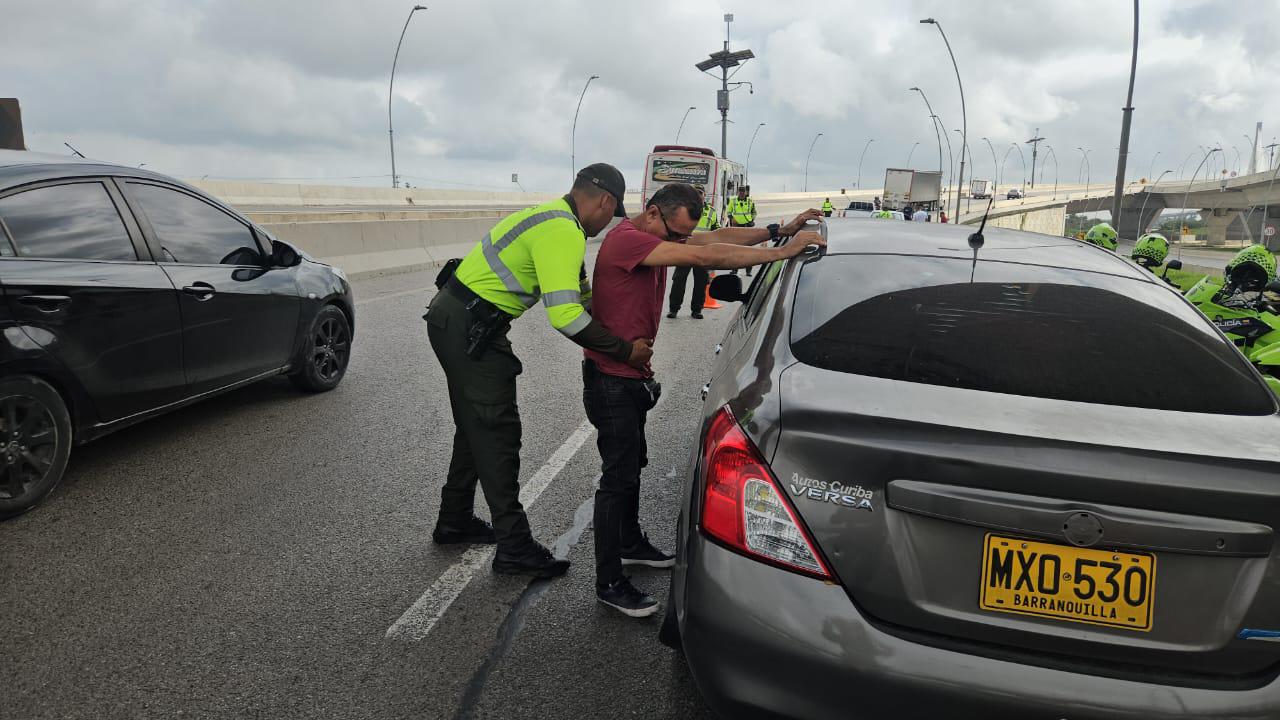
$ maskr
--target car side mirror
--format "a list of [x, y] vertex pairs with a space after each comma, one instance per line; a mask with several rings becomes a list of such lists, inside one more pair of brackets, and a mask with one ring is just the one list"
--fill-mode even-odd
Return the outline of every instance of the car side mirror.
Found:
[[288, 268], [298, 266], [301, 261], [301, 255], [297, 250], [287, 243], [277, 240], [272, 240], [271, 266], [276, 267]]
[[1180, 260], [1174, 259], [1169, 261], [1166, 265], [1166, 270], [1173, 270], [1177, 271], [1182, 269], [1183, 265]]
[[1272, 280], [1266, 285], [1265, 290], [1273, 293], [1280, 294], [1280, 280]]
[[719, 275], [712, 279], [709, 289], [709, 293], [712, 298], [728, 302], [741, 302], [745, 297], [743, 291], [741, 278], [737, 275], [730, 274], [726, 275]]

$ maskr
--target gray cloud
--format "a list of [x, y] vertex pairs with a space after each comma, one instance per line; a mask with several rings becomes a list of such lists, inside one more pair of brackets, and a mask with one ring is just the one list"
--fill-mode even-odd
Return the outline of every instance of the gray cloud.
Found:
[[[961, 127], [960, 103], [949, 59], [936, 29], [916, 22], [929, 15], [943, 21], [965, 80], [970, 147], [978, 176], [992, 176], [991, 154], [980, 137], [990, 137], [998, 156], [1038, 128], [1055, 148], [1062, 181], [1074, 181], [1081, 161], [1077, 146], [1089, 147], [1094, 182], [1113, 174], [1127, 76], [1131, 5], [1074, 0], [959, 6], [938, 0], [841, 2], [791, 1], [605, 3], [569, 0], [534, 3], [476, 0], [436, 4], [415, 16], [404, 39], [393, 104], [399, 169], [416, 184], [505, 187], [515, 171], [527, 188], [558, 190], [570, 180], [569, 137], [574, 105], [588, 75], [600, 74], [583, 103], [576, 144], [579, 165], [602, 158], [620, 165], [634, 185], [649, 147], [671, 141], [685, 108], [694, 104], [681, 141], [719, 148], [713, 81], [691, 67], [723, 41], [722, 12], [734, 11], [733, 47], [751, 47], [758, 56], [736, 77], [755, 86], [732, 94], [730, 155], [741, 160], [756, 123], [766, 122], [751, 155], [752, 184], [763, 190], [797, 189], [813, 134], [823, 132], [810, 167], [810, 187], [852, 186], [864, 141], [874, 138], [862, 171], [864, 184], [876, 185], [886, 166], [901, 166], [916, 141], [913, 164], [926, 168], [938, 163], [933, 130], [913, 85], [923, 86], [949, 130]], [[9, 0], [0, 30], [0, 71], [23, 104], [29, 143], [39, 149], [59, 151], [65, 138], [94, 155], [186, 176], [353, 178], [349, 182], [387, 183], [387, 75], [410, 2], [175, 0], [75, 3], [74, 9], [35, 0]], [[1145, 2], [1129, 177], [1144, 175], [1158, 150], [1157, 171], [1178, 165], [1198, 145], [1224, 144], [1226, 165], [1248, 163], [1243, 135], [1264, 119], [1264, 144], [1280, 132], [1280, 79], [1272, 72], [1280, 26], [1278, 2]], [[1022, 174], [1015, 151], [1004, 166], [1006, 178]]]

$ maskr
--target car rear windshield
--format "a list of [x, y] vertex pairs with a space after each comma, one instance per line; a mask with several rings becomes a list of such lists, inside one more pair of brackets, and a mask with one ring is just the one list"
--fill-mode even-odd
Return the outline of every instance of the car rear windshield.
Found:
[[1105, 274], [1002, 262], [974, 262], [969, 259], [890, 255], [831, 255], [804, 265], [798, 284], [791, 334], [792, 351], [801, 363], [842, 372], [903, 381], [1033, 397], [1165, 410], [1241, 415], [1267, 415], [1277, 412], [1274, 399], [1236, 350], [1218, 335], [1210, 323], [1171, 291], [1147, 282]]

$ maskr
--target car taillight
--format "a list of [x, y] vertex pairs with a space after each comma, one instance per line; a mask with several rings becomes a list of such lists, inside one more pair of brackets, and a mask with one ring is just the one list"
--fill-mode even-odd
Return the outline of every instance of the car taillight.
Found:
[[727, 407], [722, 407], [712, 419], [704, 442], [703, 455], [704, 480], [701, 524], [703, 531], [736, 551], [787, 569], [823, 579], [831, 579], [831, 575], [816, 551], [812, 541], [792, 510], [756, 447], [741, 429]]

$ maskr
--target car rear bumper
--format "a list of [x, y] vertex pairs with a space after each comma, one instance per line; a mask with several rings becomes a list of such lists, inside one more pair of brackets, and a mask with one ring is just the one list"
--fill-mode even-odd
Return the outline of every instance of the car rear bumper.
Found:
[[841, 587], [790, 573], [747, 559], [696, 535], [687, 546], [683, 601], [679, 609], [683, 645], [690, 668], [706, 700], [724, 717], [915, 717], [927, 712], [950, 719], [972, 717], [1152, 719], [1157, 718], [1280, 718], [1280, 680], [1249, 691], [1175, 687], [1095, 676], [1025, 665], [926, 646], [884, 632], [865, 620]]

